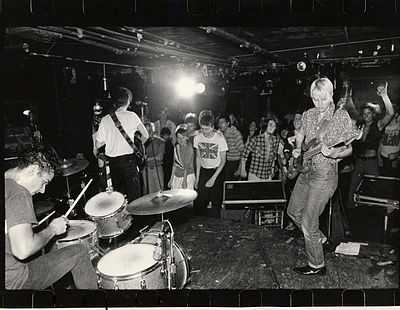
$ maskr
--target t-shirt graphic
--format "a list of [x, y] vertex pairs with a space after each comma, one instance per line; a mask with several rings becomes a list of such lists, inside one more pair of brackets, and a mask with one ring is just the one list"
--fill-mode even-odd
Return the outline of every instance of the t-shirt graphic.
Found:
[[200, 142], [202, 143], [199, 143], [199, 147], [200, 155], [202, 159], [217, 159], [218, 155], [218, 144], [204, 142]]

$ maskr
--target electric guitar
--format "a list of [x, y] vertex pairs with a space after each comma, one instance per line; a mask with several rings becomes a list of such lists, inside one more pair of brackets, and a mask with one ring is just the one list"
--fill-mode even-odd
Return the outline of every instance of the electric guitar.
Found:
[[[303, 145], [304, 153], [296, 159], [296, 163], [295, 165], [298, 170], [303, 172], [308, 170], [310, 166], [311, 160], [313, 157], [321, 153], [323, 144], [319, 138], [314, 138], [307, 143]], [[363, 132], [363, 128], [353, 128], [349, 131], [343, 134], [337, 139], [331, 143], [327, 144], [327, 148], [337, 148], [346, 147], [351, 144], [355, 140], [361, 139]]]

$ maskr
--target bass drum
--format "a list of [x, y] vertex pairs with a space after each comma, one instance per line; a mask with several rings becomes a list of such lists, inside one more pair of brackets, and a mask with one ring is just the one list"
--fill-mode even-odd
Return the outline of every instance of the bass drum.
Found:
[[[190, 260], [184, 252], [182, 247], [175, 241], [173, 247], [173, 253], [175, 261], [176, 270], [175, 279], [175, 286], [178, 290], [184, 288], [186, 284], [190, 282], [191, 267]], [[146, 244], [153, 245], [154, 247], [161, 243], [161, 238], [160, 238], [162, 227], [162, 222], [157, 222], [147, 231], [143, 233], [138, 237], [131, 242], [134, 244]], [[167, 248], [169, 252], [170, 246], [170, 242], [168, 239], [167, 244]], [[164, 288], [168, 288], [168, 284], [167, 286]]]

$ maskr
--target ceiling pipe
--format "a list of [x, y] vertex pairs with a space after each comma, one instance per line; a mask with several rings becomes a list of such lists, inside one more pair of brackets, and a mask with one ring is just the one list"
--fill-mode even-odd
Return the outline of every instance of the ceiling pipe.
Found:
[[51, 58], [64, 60], [71, 61], [87, 63], [93, 64], [97, 64], [114, 66], [123, 67], [136, 68], [153, 69], [155, 69], [151, 67], [147, 67], [132, 65], [117, 63], [100, 61], [77, 58], [63, 56], [50, 54], [46, 54], [34, 52], [31, 52], [27, 55], [31, 56], [35, 56], [47, 58]]
[[[226, 60], [221, 58], [217, 58], [204, 55], [188, 53], [187, 52], [183, 52], [177, 49], [171, 48], [167, 48], [162, 44], [149, 41], [145, 39], [141, 40], [146, 43], [142, 43], [130, 42], [133, 44], [137, 44], [141, 47], [158, 53], [171, 54], [175, 56], [190, 58], [196, 58], [215, 63], [226, 65], [231, 64]], [[115, 31], [107, 29], [100, 27], [95, 27], [96, 30], [100, 30], [109, 34], [126, 38], [127, 40], [132, 41], [132, 36]], [[112, 38], [110, 39], [119, 40], [122, 42], [129, 43], [119, 39]], [[149, 43], [153, 44], [154, 46], [149, 45]]]
[[381, 41], [400, 39], [400, 36], [393, 36], [391, 37], [380, 38], [372, 39], [360, 40], [356, 41], [344, 42], [335, 43], [319, 45], [308, 46], [306, 47], [302, 47], [283, 49], [275, 50], [271, 50], [270, 53], [280, 53], [296, 51], [309, 50], [323, 48], [331, 48], [335, 47], [351, 45]]
[[[62, 36], [63, 37], [77, 42], [82, 43], [89, 45], [112, 51], [116, 54], [122, 55], [123, 54], [133, 56], [144, 56], [148, 57], [153, 55], [142, 51], [129, 51], [125, 49], [114, 47], [107, 44], [100, 43], [96, 41], [90, 36], [84, 36], [84, 38], [78, 38], [74, 32], [68, 31], [63, 31]], [[53, 32], [56, 30], [45, 30], [48, 32]], [[60, 32], [55, 32], [58, 33]]]
[[[149, 37], [162, 41], [166, 42], [164, 41], [172, 42], [176, 45], [178, 45], [189, 51], [191, 51], [199, 53], [203, 53], [204, 55], [208, 55], [212, 57], [219, 58], [220, 55], [216, 54], [206, 51], [187, 45], [177, 41], [176, 40], [168, 39], [164, 37], [159, 36], [148, 31], [143, 30], [139, 32], [141, 33], [147, 37]], [[136, 31], [136, 28], [132, 27], [121, 27], [122, 30], [132, 32]]]
[[[124, 35], [129, 37], [129, 41], [119, 39], [91, 31], [90, 30], [82, 29], [83, 33], [83, 38], [87, 37], [93, 40], [100, 40], [104, 42], [113, 41], [118, 42], [119, 44], [132, 46], [138, 49], [140, 48], [149, 50], [155, 53], [171, 54], [171, 51], [162, 47], [153, 47], [146, 44], [136, 42], [132, 41], [132, 36]], [[70, 36], [67, 38], [84, 43], [84, 39], [78, 39], [76, 31], [75, 33], [75, 28], [67, 27], [41, 27], [38, 29], [44, 29], [48, 31], [53, 31], [59, 33], [61, 33], [65, 36]], [[206, 58], [208, 61], [210, 58], [199, 55], [194, 55], [177, 51], [174, 51], [174, 55], [182, 57], [193, 58]], [[107, 45], [112, 49], [119, 50], [123, 51], [124, 49], [120, 47], [118, 48], [112, 47], [111, 45]], [[114, 35], [120, 35], [118, 32], [108, 31]], [[217, 63], [221, 63], [222, 61], [217, 60], [213, 59], [212, 61]], [[156, 56], [153, 54], [147, 53], [147, 56], [152, 57]], [[225, 66], [228, 62], [224, 60], [223, 63]]]
[[208, 33], [212, 33], [236, 43], [240, 44], [241, 47], [249, 48], [253, 48], [254, 52], [255, 53], [259, 53], [263, 55], [267, 55], [272, 57], [271, 52], [262, 47], [257, 44], [249, 42], [249, 41], [242, 38], [227, 31], [217, 27], [206, 27], [202, 26], [198, 28], [200, 28]]

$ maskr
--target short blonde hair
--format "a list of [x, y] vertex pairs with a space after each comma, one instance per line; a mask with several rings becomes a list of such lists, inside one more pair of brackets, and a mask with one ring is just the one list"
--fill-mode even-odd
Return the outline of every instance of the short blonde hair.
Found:
[[319, 94], [325, 94], [332, 98], [333, 96], [333, 85], [331, 81], [327, 78], [326, 77], [322, 78], [319, 78], [313, 81], [310, 87], [310, 95], [312, 98], [312, 94], [315, 92], [317, 92]]

